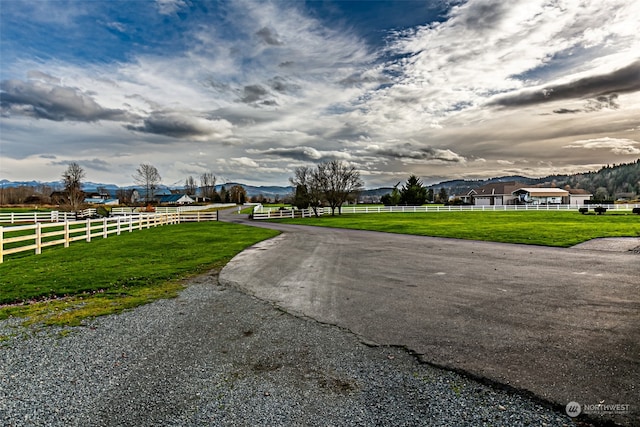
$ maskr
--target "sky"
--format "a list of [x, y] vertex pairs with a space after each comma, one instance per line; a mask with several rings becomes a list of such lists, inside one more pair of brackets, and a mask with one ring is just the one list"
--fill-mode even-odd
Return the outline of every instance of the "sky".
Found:
[[135, 171], [143, 163], [156, 166], [165, 185], [182, 186], [187, 177], [212, 172], [219, 182], [240, 182], [252, 185], [287, 185], [296, 168], [336, 159], [357, 167], [367, 188], [395, 185], [414, 173], [427, 185], [451, 179], [480, 179], [509, 175], [542, 176], [598, 170], [602, 165], [632, 162], [640, 158], [640, 2], [636, 0], [501, 0], [347, 1], [167, 0], [145, 1], [3, 0], [0, 4], [0, 179], [58, 181], [71, 161], [83, 167], [87, 181], [124, 186], [133, 184]]

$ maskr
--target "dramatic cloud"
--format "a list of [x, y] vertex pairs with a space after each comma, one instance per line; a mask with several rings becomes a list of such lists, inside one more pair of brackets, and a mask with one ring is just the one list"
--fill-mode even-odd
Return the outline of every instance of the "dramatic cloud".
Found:
[[457, 163], [465, 163], [465, 158], [448, 149], [440, 149], [429, 147], [417, 147], [413, 144], [409, 143], [404, 143], [391, 146], [384, 148], [380, 148], [374, 149], [373, 154], [393, 158], [408, 160], [418, 160], [428, 162], [437, 161]]
[[640, 60], [634, 62], [627, 66], [609, 73], [584, 78], [564, 84], [548, 86], [536, 91], [529, 91], [513, 95], [501, 97], [489, 103], [489, 105], [508, 107], [533, 105], [568, 99], [582, 99], [593, 98], [596, 105], [609, 104], [610, 108], [615, 102], [619, 94], [640, 91]]
[[190, 115], [172, 112], [168, 113], [164, 112], [155, 113], [144, 119], [143, 125], [139, 126], [128, 125], [127, 128], [134, 131], [161, 135], [178, 138], [186, 138], [197, 140], [222, 139], [228, 137], [232, 134], [232, 126], [227, 120], [211, 120]]
[[354, 157], [348, 152], [334, 151], [323, 151], [310, 147], [303, 147], [281, 148], [270, 148], [265, 150], [253, 149], [248, 149], [246, 153], [253, 154], [257, 154], [282, 157], [305, 161], [313, 161], [313, 162], [339, 159], [344, 160], [349, 160]]
[[254, 103], [260, 101], [264, 102], [265, 98], [269, 95], [269, 92], [263, 87], [259, 85], [248, 85], [243, 88], [243, 94], [241, 99], [240, 97], [241, 102], [249, 104]]
[[283, 42], [279, 38], [278, 34], [273, 28], [264, 27], [255, 33], [265, 43], [269, 45], [276, 46], [283, 45]]
[[132, 118], [123, 110], [103, 108], [87, 93], [81, 89], [53, 84], [55, 79], [43, 73], [32, 73], [31, 76], [46, 77], [45, 81], [31, 81], [7, 80], [0, 82], [0, 104], [3, 114], [15, 114], [56, 121], [70, 120], [92, 122], [102, 120], [126, 120]]

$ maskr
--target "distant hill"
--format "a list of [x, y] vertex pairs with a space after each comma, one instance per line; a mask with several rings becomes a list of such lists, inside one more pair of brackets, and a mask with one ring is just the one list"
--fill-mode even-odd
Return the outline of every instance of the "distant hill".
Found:
[[438, 191], [442, 188], [446, 188], [448, 195], [460, 195], [468, 193], [471, 189], [493, 183], [514, 181], [529, 185], [538, 185], [562, 188], [569, 186], [570, 188], [583, 189], [593, 194], [595, 200], [610, 201], [621, 199], [634, 199], [640, 196], [640, 158], [636, 162], [625, 164], [604, 166], [597, 171], [570, 175], [552, 175], [540, 178], [533, 178], [515, 175], [499, 177], [483, 180], [459, 180], [445, 181], [426, 187]]
[[231, 183], [219, 184], [216, 185], [216, 191], [220, 191], [221, 187], [224, 186], [226, 190], [228, 190], [235, 185], [239, 185], [243, 187], [246, 192], [248, 197], [261, 196], [261, 195], [267, 198], [273, 198], [277, 196], [280, 199], [286, 196], [293, 194], [295, 188], [291, 186], [253, 186], [245, 184], [240, 183], [230, 182]]
[[537, 179], [518, 175], [511, 176], [506, 176], [493, 178], [482, 180], [457, 180], [445, 181], [427, 186], [428, 189], [433, 189], [436, 193], [442, 188], [446, 188], [448, 195], [460, 195], [468, 193], [470, 190], [489, 184], [501, 182], [519, 182], [526, 184], [532, 185], [537, 183]]

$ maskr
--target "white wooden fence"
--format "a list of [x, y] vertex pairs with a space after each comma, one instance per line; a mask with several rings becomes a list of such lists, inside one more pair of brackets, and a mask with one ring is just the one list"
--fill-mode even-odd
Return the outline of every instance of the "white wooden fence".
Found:
[[[193, 212], [214, 209], [219, 209], [238, 206], [234, 203], [214, 203], [216, 204], [200, 205], [174, 206], [160, 206], [154, 207], [154, 213], [180, 213]], [[141, 208], [123, 207], [115, 207], [111, 209], [111, 215], [124, 215], [139, 212], [147, 208], [143, 207]]]
[[130, 232], [165, 225], [176, 224], [184, 222], [218, 221], [217, 211], [211, 212], [175, 213], [168, 214], [156, 213], [141, 213], [108, 217], [97, 219], [92, 219], [57, 222], [35, 222], [31, 224], [0, 227], [0, 264], [6, 255], [33, 250], [36, 254], [40, 254], [43, 248], [56, 245], [63, 245], [66, 249], [73, 241], [84, 241], [89, 242], [94, 238], [106, 238], [111, 234], [119, 235], [123, 232]]
[[59, 222], [75, 220], [82, 218], [90, 217], [96, 215], [96, 209], [86, 209], [78, 212], [63, 212], [59, 211], [39, 212], [0, 212], [0, 224], [4, 223], [5, 224], [47, 222]]
[[[42, 212], [0, 212], [0, 224], [32, 223], [45, 222], [58, 222], [71, 221], [96, 216], [97, 212], [96, 208], [90, 208], [75, 212], [54, 211]], [[159, 207], [155, 207], [155, 213], [183, 213], [194, 212], [212, 209], [217, 209], [237, 206], [231, 202], [230, 204], [214, 204], [193, 206]], [[139, 208], [125, 207], [113, 207], [110, 213], [112, 215], [127, 215], [140, 213]]]
[[[341, 210], [342, 214], [363, 213], [399, 213], [438, 212], [456, 212], [463, 211], [467, 212], [478, 211], [558, 211], [574, 210], [576, 211], [580, 208], [587, 208], [591, 211], [596, 205], [558, 205], [550, 204], [548, 205], [497, 205], [489, 206], [467, 205], [435, 206], [423, 205], [425, 206], [360, 206], [356, 205], [348, 206], [343, 206]], [[303, 217], [301, 218], [314, 216], [312, 209], [276, 208], [264, 208], [262, 205], [255, 206], [252, 216], [254, 220], [286, 218]], [[609, 205], [598, 205], [610, 210], [616, 211], [621, 210], [629, 210], [640, 207], [640, 204], [613, 204]], [[331, 208], [323, 207], [325, 208], [318, 208], [318, 215], [324, 215], [331, 214]]]

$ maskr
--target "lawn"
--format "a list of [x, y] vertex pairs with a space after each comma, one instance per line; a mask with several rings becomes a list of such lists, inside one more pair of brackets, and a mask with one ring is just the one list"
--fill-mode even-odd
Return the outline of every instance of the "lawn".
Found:
[[277, 235], [277, 231], [218, 222], [201, 222], [166, 226], [141, 230], [91, 242], [78, 242], [67, 248], [58, 247], [49, 249], [42, 254], [8, 259], [0, 266], [0, 305], [0, 319], [12, 316], [29, 316], [31, 321], [41, 321], [47, 323], [78, 324], [83, 318], [115, 312], [160, 298], [175, 296], [183, 286], [181, 280], [193, 275], [221, 267], [243, 249], [257, 242]]
[[278, 222], [342, 228], [362, 229], [395, 233], [466, 239], [563, 247], [568, 247], [597, 237], [640, 237], [640, 216], [625, 212], [600, 215], [583, 215], [575, 211], [510, 211], [473, 212], [388, 213], [374, 214], [344, 214], [340, 216], [325, 216], [314, 218], [283, 219]]

